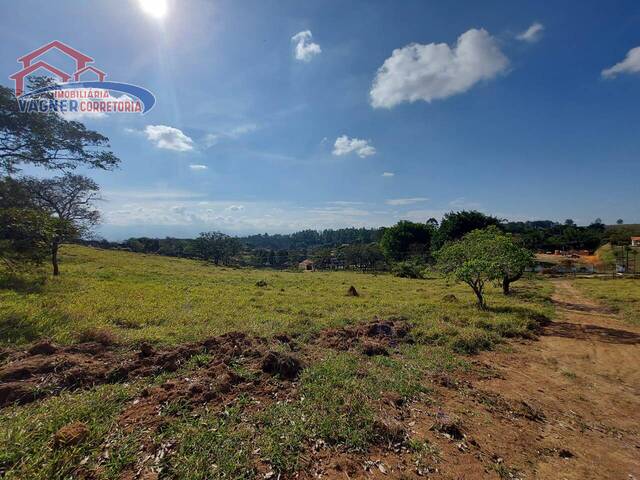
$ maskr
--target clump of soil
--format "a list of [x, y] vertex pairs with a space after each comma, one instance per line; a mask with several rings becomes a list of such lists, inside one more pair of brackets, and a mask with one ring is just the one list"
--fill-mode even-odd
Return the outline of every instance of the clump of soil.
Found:
[[461, 423], [459, 419], [448, 414], [442, 411], [438, 411], [436, 414], [436, 419], [430, 429], [432, 431], [438, 432], [454, 440], [462, 440], [464, 436]]
[[[382, 320], [376, 319], [372, 322], [336, 329], [327, 330], [306, 345], [299, 345], [287, 335], [279, 335], [270, 340], [237, 332], [233, 332], [194, 343], [189, 343], [171, 347], [156, 347], [146, 342], [133, 349], [114, 343], [112, 337], [100, 330], [83, 333], [84, 342], [66, 346], [57, 346], [46, 340], [34, 344], [27, 350], [8, 352], [0, 370], [0, 407], [15, 403], [23, 404], [67, 390], [92, 387], [101, 384], [121, 382], [180, 370], [194, 355], [206, 353], [212, 357], [209, 365], [231, 365], [238, 357], [254, 362], [256, 371], [287, 380], [295, 380], [303, 368], [303, 363], [298, 356], [269, 349], [269, 344], [275, 342], [281, 345], [287, 345], [291, 351], [305, 352], [310, 348], [321, 346], [343, 350], [354, 348], [367, 355], [387, 355], [390, 349], [401, 343], [413, 342], [409, 333], [410, 325], [403, 319]], [[210, 391], [223, 391], [228, 388], [223, 385], [212, 386], [211, 382], [205, 381], [201, 390], [199, 385], [184, 385], [193, 393], [203, 397], [205, 402], [217, 396]], [[232, 380], [226, 384], [234, 385]]]
[[269, 351], [264, 358], [262, 362], [262, 370], [273, 375], [277, 375], [281, 378], [292, 380], [298, 377], [303, 368], [302, 364], [298, 358], [292, 355], [273, 351]]
[[85, 423], [75, 421], [62, 427], [53, 435], [53, 442], [54, 448], [63, 448], [80, 444], [89, 434], [89, 430]]
[[[91, 341], [64, 347], [54, 347], [55, 351], [41, 343], [35, 344], [26, 352], [14, 352], [0, 368], [0, 407], [13, 403], [28, 403], [44, 396], [57, 394], [64, 389], [73, 389], [89, 387], [101, 384], [125, 381], [129, 379], [149, 376], [164, 372], [175, 372], [184, 365], [193, 356], [200, 353], [210, 353], [219, 362], [228, 364], [238, 357], [261, 358], [266, 340], [240, 333], [230, 333], [217, 337], [213, 337], [198, 343], [191, 343], [157, 350], [149, 344], [142, 344], [137, 351], [127, 350], [116, 345], [107, 345], [103, 342]], [[29, 354], [32, 352], [53, 351], [49, 354]]]
[[389, 354], [387, 348], [379, 343], [370, 341], [364, 341], [361, 348], [362, 353], [368, 356], [374, 356], [379, 355], [388, 356]]
[[357, 297], [360, 295], [354, 286], [350, 286], [348, 290], [346, 295], [349, 296]]
[[403, 442], [407, 439], [408, 435], [403, 423], [390, 416], [384, 416], [386, 417], [376, 419], [373, 426], [377, 436], [385, 443], [398, 444]]
[[443, 301], [451, 303], [459, 302], [458, 301], [457, 297], [453, 294], [447, 294], [443, 296]]
[[[322, 332], [319, 341], [323, 345], [340, 350], [348, 350], [352, 348], [356, 348], [368, 355], [384, 354], [381, 350], [397, 346], [401, 343], [413, 343], [410, 333], [411, 326], [405, 319], [391, 320], [376, 319], [367, 323], [344, 327], [336, 329], [329, 329]], [[377, 351], [381, 353], [374, 353]]]
[[112, 332], [106, 329], [100, 328], [91, 328], [78, 333], [77, 340], [81, 343], [94, 342], [105, 346], [109, 346], [114, 345], [118, 343], [116, 335]]
[[38, 342], [31, 346], [28, 351], [29, 355], [50, 355], [57, 352], [57, 347], [52, 344], [50, 340], [45, 339]]
[[256, 284], [255, 283], [256, 287], [266, 287], [268, 284], [266, 280], [259, 280]]

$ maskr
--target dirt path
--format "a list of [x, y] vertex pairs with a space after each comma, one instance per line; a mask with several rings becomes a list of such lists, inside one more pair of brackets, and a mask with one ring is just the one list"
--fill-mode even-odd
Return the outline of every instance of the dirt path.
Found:
[[[385, 449], [369, 452], [361, 457], [349, 457], [328, 461], [320, 469], [324, 478], [381, 480], [392, 478], [427, 478], [447, 480], [507, 479], [580, 480], [593, 479], [640, 480], [640, 328], [626, 325], [608, 310], [585, 297], [566, 280], [555, 282], [556, 319], [544, 327], [538, 341], [513, 341], [505, 350], [484, 353], [472, 359], [477, 368], [467, 374], [434, 378], [431, 385], [431, 403], [414, 402], [404, 414], [403, 425], [414, 438], [427, 440], [428, 450], [419, 455]], [[445, 418], [458, 429], [433, 429], [439, 418]], [[376, 465], [384, 466], [382, 473]]]
[[475, 387], [496, 394], [513, 402], [524, 402], [543, 414], [544, 420], [522, 424], [519, 432], [502, 432], [499, 425], [493, 427], [494, 435], [509, 435], [511, 446], [495, 442], [494, 448], [507, 450], [506, 455], [527, 478], [552, 479], [640, 479], [640, 328], [627, 325], [605, 308], [585, 297], [568, 280], [558, 280], [553, 298], [557, 309], [556, 319], [546, 326], [539, 342], [515, 347], [515, 352], [486, 354], [482, 359], [497, 369], [499, 377], [478, 382]]

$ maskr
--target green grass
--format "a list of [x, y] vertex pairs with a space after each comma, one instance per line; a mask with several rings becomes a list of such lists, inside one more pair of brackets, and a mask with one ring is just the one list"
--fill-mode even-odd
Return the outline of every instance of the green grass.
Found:
[[587, 295], [597, 301], [614, 309], [619, 312], [624, 320], [636, 325], [640, 325], [640, 279], [626, 278], [587, 278], [583, 279], [576, 279], [573, 283]]
[[[4, 479], [20, 479], [45, 480], [70, 477], [86, 456], [91, 463], [98, 462], [99, 448], [108, 432], [114, 427], [114, 420], [126, 400], [130, 398], [134, 388], [124, 385], [101, 386], [89, 391], [62, 395], [50, 398], [36, 404], [3, 409], [0, 414], [0, 472], [6, 470]], [[78, 445], [59, 448], [54, 448], [53, 435], [62, 427], [74, 421], [83, 422], [89, 430], [88, 437]], [[112, 467], [111, 461], [117, 462], [119, 456], [115, 455], [106, 465], [107, 470]]]
[[[451, 285], [443, 278], [416, 280], [349, 272], [324, 272], [302, 273], [212, 267], [197, 261], [123, 252], [98, 250], [79, 246], [63, 246], [61, 258], [62, 275], [35, 289], [23, 288], [0, 288], [0, 340], [5, 343], [24, 343], [46, 335], [61, 343], [73, 342], [82, 331], [98, 327], [111, 330], [123, 341], [148, 340], [166, 343], [177, 343], [238, 330], [263, 335], [279, 332], [310, 333], [325, 327], [355, 323], [375, 317], [406, 316], [428, 332], [447, 324], [463, 327], [484, 327], [488, 321], [496, 328], [513, 320], [520, 325], [515, 327], [519, 331], [533, 314], [549, 314], [551, 308], [544, 301], [551, 288], [543, 281], [521, 281], [514, 286], [521, 294], [505, 299], [496, 288], [489, 289], [488, 302], [493, 311], [480, 312], [473, 307], [474, 299], [469, 289], [462, 285]], [[347, 297], [346, 292], [350, 285], [355, 286], [361, 296]], [[443, 301], [443, 296], [452, 292], [460, 301], [454, 303]], [[258, 280], [266, 280], [267, 287], [256, 287]]]
[[[153, 439], [154, 445], [171, 445], [160, 465], [166, 478], [203, 479], [226, 478], [252, 478], [267, 469], [288, 475], [305, 468], [310, 447], [319, 443], [344, 451], [365, 451], [373, 444], [386, 445], [391, 434], [379, 425], [386, 418], [381, 399], [388, 395], [408, 401], [417, 398], [430, 402], [426, 379], [429, 373], [469, 368], [464, 355], [491, 348], [511, 337], [530, 337], [539, 321], [553, 313], [550, 282], [532, 278], [516, 282], [513, 295], [505, 298], [497, 287], [488, 288], [488, 311], [477, 310], [472, 292], [465, 285], [455, 285], [440, 277], [417, 280], [349, 272], [324, 272], [302, 273], [214, 267], [195, 261], [69, 246], [62, 250], [62, 276], [42, 282], [36, 277], [0, 284], [0, 337], [6, 345], [20, 345], [46, 335], [61, 343], [73, 342], [91, 329], [107, 329], [126, 343], [142, 340], [173, 344], [236, 330], [267, 336], [277, 333], [301, 333], [299, 341], [323, 328], [347, 325], [378, 318], [405, 316], [414, 326], [412, 334], [417, 343], [390, 350], [390, 356], [367, 357], [356, 352], [339, 352], [315, 346], [313, 361], [304, 370], [295, 388], [275, 401], [259, 403], [243, 396], [219, 412], [216, 405], [195, 408], [180, 401], [170, 402], [160, 409], [163, 426]], [[33, 404], [0, 410], [0, 473], [4, 478], [71, 479], [82, 462], [97, 478], [112, 479], [135, 467], [140, 458], [141, 432], [124, 433], [115, 421], [129, 399], [144, 385], [157, 385], [172, 376], [183, 376], [210, 363], [212, 353], [193, 356], [177, 373], [164, 373], [131, 385], [107, 385], [89, 390], [68, 393]], [[79, 420], [88, 425], [90, 436], [77, 447], [57, 450], [52, 447], [52, 435], [63, 425]], [[247, 381], [260, 376], [239, 362], [229, 366]], [[416, 457], [436, 455], [416, 439], [408, 439]], [[348, 286], [355, 285], [360, 297], [346, 297]], [[255, 285], [263, 279], [267, 286]]]

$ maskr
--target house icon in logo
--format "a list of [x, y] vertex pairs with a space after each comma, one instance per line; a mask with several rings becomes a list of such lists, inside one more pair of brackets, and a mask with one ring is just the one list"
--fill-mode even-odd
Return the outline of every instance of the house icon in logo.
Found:
[[[80, 81], [81, 76], [88, 72], [92, 72], [97, 75], [99, 81], [103, 81], [106, 73], [99, 69], [91, 65], [87, 66], [88, 63], [92, 63], [94, 59], [59, 41], [55, 40], [19, 58], [18, 62], [22, 62], [23, 68], [9, 77], [11, 79], [15, 81], [15, 89], [17, 98], [24, 93], [24, 78], [39, 69], [45, 70], [55, 75], [63, 82], [68, 82], [72, 77], [74, 81]], [[71, 75], [37, 58], [55, 48], [75, 61], [75, 72]]]

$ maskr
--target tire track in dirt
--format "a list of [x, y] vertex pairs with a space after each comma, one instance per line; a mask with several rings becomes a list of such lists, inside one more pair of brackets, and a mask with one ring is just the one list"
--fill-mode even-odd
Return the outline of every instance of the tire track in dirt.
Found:
[[[498, 371], [498, 377], [476, 382], [476, 387], [514, 402], [524, 402], [535, 406], [544, 413], [545, 421], [523, 426], [514, 436], [510, 431], [508, 446], [492, 441], [493, 449], [504, 449], [523, 477], [543, 479], [640, 479], [640, 328], [625, 324], [608, 309], [581, 294], [568, 280], [556, 280], [553, 298], [557, 311], [556, 319], [545, 326], [539, 341], [532, 344], [514, 346], [514, 352], [490, 352], [480, 357]], [[502, 434], [494, 428], [494, 436]]]

